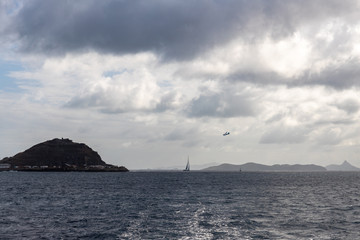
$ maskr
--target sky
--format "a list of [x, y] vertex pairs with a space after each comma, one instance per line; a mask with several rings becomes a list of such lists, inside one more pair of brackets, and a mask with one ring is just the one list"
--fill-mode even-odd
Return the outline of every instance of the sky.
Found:
[[[14, 155], [38, 143], [55, 138], [69, 138], [76, 142], [85, 143], [100, 154], [105, 162], [134, 169], [161, 168], [184, 166], [189, 155], [191, 164], [225, 163], [240, 164], [251, 162], [266, 164], [317, 164], [322, 166], [341, 163], [345, 160], [360, 168], [360, 5], [360, 0], [287, 0], [195, 0], [184, 1], [174, 0], [80, 0], [76, 1], [38, 0], [0, 0], [0, 159]], [[227, 136], [221, 135], [227, 131], [231, 133]]]

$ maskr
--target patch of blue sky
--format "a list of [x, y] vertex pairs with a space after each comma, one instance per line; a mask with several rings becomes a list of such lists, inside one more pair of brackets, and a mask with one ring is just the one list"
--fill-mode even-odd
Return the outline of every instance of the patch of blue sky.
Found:
[[123, 69], [118, 71], [108, 71], [103, 73], [104, 78], [105, 77], [109, 77], [111, 78], [117, 75], [120, 75], [128, 72], [129, 73], [133, 72], [133, 71], [126, 68]]
[[163, 80], [164, 81], [160, 81], [158, 84], [158, 86], [165, 88], [168, 88], [173, 87], [173, 83], [169, 80]]
[[11, 72], [22, 71], [23, 69], [22, 65], [20, 63], [16, 62], [12, 62], [0, 60], [0, 89], [1, 91], [14, 92], [21, 91], [21, 89], [18, 84], [18, 80], [10, 76]]
[[8, 15], [12, 15], [16, 13], [16, 12], [20, 10], [23, 5], [24, 0], [14, 0], [10, 2], [6, 2], [5, 9], [5, 10]]

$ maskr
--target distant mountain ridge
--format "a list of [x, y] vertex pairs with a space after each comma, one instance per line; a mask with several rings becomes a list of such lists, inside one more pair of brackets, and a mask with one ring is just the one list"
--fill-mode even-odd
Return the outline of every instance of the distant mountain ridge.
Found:
[[241, 165], [229, 164], [222, 164], [217, 166], [209, 167], [201, 170], [204, 171], [252, 171], [268, 172], [285, 171], [294, 172], [307, 171], [305, 172], [312, 171], [326, 171], [327, 169], [321, 166], [316, 165], [312, 164], [305, 165], [295, 164], [294, 165], [284, 164], [280, 165], [280, 164], [271, 165], [266, 165], [255, 163], [249, 162], [251, 163], [246, 163]]
[[352, 165], [348, 162], [346, 160], [340, 165], [338, 165], [334, 164], [326, 166], [326, 169], [329, 171], [360, 171], [360, 168], [358, 168]]

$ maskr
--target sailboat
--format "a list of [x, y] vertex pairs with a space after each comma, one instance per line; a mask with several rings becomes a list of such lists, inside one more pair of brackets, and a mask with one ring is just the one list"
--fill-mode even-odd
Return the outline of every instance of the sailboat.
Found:
[[189, 156], [187, 162], [185, 169], [182, 171], [190, 171], [190, 169]]

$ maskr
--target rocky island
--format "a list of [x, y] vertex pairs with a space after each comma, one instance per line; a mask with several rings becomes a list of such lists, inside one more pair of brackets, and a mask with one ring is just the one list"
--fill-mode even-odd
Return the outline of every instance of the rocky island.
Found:
[[62, 139], [55, 138], [55, 139], [40, 143], [30, 148], [23, 152], [19, 153], [12, 157], [6, 157], [0, 161], [0, 170], [31, 171], [74, 171], [97, 172], [127, 172], [129, 170], [123, 166], [116, 166], [107, 164], [103, 161], [98, 153], [83, 143], [76, 143], [69, 139], [60, 138]]

